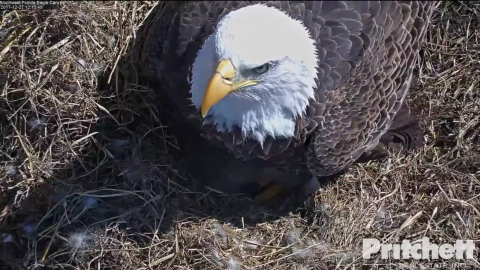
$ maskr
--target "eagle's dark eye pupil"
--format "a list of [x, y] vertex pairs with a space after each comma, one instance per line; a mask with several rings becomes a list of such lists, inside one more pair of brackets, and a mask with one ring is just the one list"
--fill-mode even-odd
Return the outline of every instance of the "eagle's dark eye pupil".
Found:
[[266, 64], [264, 64], [258, 67], [254, 68], [254, 71], [259, 74], [261, 74], [267, 72], [269, 70], [270, 66], [267, 62]]

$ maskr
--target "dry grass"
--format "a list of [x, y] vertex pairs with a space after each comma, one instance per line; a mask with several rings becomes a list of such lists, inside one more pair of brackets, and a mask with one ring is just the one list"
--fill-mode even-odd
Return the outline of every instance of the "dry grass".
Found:
[[[315, 213], [306, 217], [294, 212], [282, 216], [254, 205], [233, 212], [240, 199], [210, 193], [200, 194], [173, 165], [168, 153], [169, 141], [151, 103], [153, 94], [139, 82], [129, 53], [138, 29], [155, 4], [147, 1], [137, 2], [64, 2], [62, 9], [50, 11], [21, 11], [4, 13], [0, 25], [0, 141], [0, 190], [0, 262], [8, 269], [225, 269], [314, 269], [353, 268], [372, 269], [361, 259], [362, 237], [374, 237], [390, 243], [398, 243], [405, 239], [417, 240], [425, 236], [438, 243], [452, 243], [457, 239], [480, 240], [480, 113], [479, 88], [480, 74], [480, 5], [472, 2], [443, 2], [435, 14], [417, 71], [418, 80], [412, 92], [412, 102], [423, 111], [427, 144], [415, 156], [405, 157], [393, 154], [386, 162], [355, 166], [336, 183], [323, 187], [315, 197], [319, 206]], [[397, 261], [395, 268], [406, 269], [419, 268], [421, 261]], [[457, 269], [480, 268], [475, 260], [470, 266], [457, 265]], [[444, 264], [444, 269], [455, 269]]]

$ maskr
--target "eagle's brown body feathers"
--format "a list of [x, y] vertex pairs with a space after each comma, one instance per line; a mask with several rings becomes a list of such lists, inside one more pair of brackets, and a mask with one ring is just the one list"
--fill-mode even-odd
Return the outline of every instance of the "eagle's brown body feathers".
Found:
[[[367, 151], [375, 147], [383, 136], [392, 137], [392, 123], [405, 121], [405, 114], [397, 115], [408, 93], [413, 71], [435, 2], [417, 1], [343, 1], [333, 2], [311, 1], [278, 1], [264, 2], [258, 1], [214, 2], [204, 1], [179, 4], [168, 4], [149, 29], [140, 57], [143, 69], [150, 79], [159, 83], [159, 91], [165, 91], [181, 114], [208, 140], [221, 147], [225, 147], [235, 156], [244, 159], [260, 160], [263, 165], [308, 171], [316, 176], [327, 176], [346, 168]], [[205, 38], [213, 32], [217, 22], [228, 12], [255, 3], [262, 3], [279, 8], [293, 18], [303, 22], [317, 45], [319, 62], [317, 86], [315, 90], [315, 100], [311, 102], [305, 114], [296, 121], [296, 136], [286, 139], [267, 138], [262, 148], [257, 141], [241, 136], [240, 129], [230, 133], [220, 133], [212, 126], [202, 126], [203, 119], [198, 111], [190, 104], [189, 95], [192, 63]], [[408, 147], [416, 145], [416, 140], [422, 140], [420, 136], [403, 133], [401, 141]]]

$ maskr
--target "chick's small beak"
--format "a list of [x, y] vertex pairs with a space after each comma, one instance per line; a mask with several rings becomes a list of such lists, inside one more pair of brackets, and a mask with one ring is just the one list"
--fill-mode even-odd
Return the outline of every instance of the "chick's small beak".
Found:
[[234, 91], [233, 82], [235, 75], [235, 70], [233, 65], [230, 60], [221, 60], [218, 65], [215, 73], [210, 80], [206, 90], [204, 96], [201, 108], [201, 112], [203, 117], [205, 117], [212, 106], [213, 106], [231, 92]]

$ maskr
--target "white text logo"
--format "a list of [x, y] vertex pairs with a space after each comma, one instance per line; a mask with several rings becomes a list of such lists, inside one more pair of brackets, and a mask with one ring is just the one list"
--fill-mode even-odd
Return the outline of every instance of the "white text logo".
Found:
[[[381, 244], [378, 239], [371, 238], [363, 239], [363, 259], [371, 259], [371, 255], [381, 252], [381, 259], [387, 260], [390, 259], [415, 259], [419, 260], [436, 259], [450, 259], [454, 257], [459, 260], [464, 259], [473, 259], [473, 253], [475, 246], [473, 240], [456, 240], [455, 244], [445, 244], [439, 245], [430, 243], [427, 237], [422, 238], [420, 243], [411, 244], [410, 240], [403, 240], [401, 244]], [[391, 252], [393, 256], [390, 256]]]

